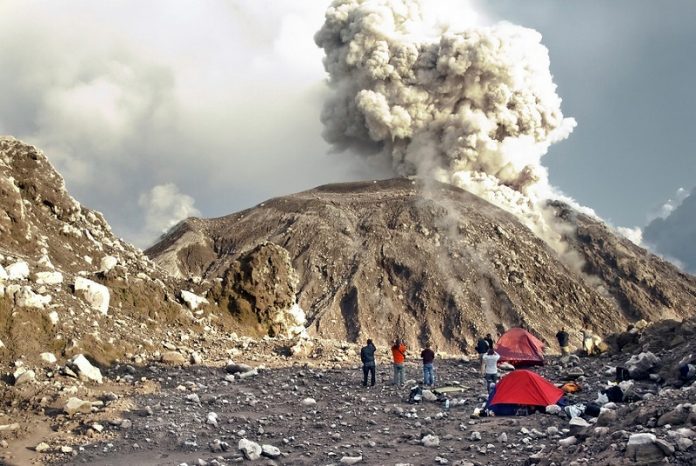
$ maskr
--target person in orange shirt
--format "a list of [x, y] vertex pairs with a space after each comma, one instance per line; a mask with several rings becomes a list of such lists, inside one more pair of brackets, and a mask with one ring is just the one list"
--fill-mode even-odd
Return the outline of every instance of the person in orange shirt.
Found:
[[404, 365], [406, 354], [407, 348], [402, 339], [397, 338], [394, 343], [391, 349], [392, 350], [394, 373], [394, 377], [393, 384], [402, 387], [404, 384]]

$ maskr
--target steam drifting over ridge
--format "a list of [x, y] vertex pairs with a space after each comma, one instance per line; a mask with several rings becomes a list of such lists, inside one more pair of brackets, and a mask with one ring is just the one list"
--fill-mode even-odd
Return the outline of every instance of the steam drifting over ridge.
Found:
[[548, 51], [541, 43], [541, 36], [537, 31], [506, 23], [485, 27], [470, 27], [454, 32], [447, 24], [433, 22], [425, 10], [425, 2], [398, 0], [335, 0], [327, 11], [324, 25], [314, 39], [325, 52], [325, 66], [333, 93], [323, 108], [324, 137], [337, 148], [390, 157], [395, 172], [400, 175], [419, 175], [458, 185], [515, 214], [551, 245], [563, 250], [560, 237], [540, 202], [553, 194], [541, 159], [551, 144], [567, 137], [575, 126], [575, 120], [562, 116], [561, 101], [550, 73]]

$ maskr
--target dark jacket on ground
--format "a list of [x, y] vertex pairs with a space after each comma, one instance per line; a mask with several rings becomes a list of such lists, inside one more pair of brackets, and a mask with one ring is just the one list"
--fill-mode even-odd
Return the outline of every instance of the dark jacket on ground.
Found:
[[375, 356], [376, 348], [374, 344], [370, 344], [363, 347], [360, 354], [361, 360], [364, 366], [375, 366]]
[[423, 360], [423, 364], [432, 364], [434, 360], [435, 356], [435, 354], [432, 349], [426, 348], [421, 352], [421, 356]]
[[556, 337], [558, 341], [560, 346], [563, 347], [568, 346], [569, 340], [569, 335], [568, 333], [563, 331], [559, 331], [556, 335]]
[[486, 353], [487, 352], [489, 348], [489, 344], [488, 343], [485, 339], [482, 338], [478, 340], [475, 350], [476, 349], [477, 353], [482, 354]]

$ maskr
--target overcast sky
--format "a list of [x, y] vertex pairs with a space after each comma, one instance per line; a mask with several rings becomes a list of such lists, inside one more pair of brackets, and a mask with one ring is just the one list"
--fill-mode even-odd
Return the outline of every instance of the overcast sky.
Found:
[[[344, 154], [331, 154], [321, 136], [319, 114], [327, 93], [321, 54], [312, 37], [321, 26], [328, 1], [266, 0], [117, 2], [0, 0], [0, 132], [38, 145], [65, 178], [70, 193], [85, 205], [103, 211], [116, 233], [143, 248], [174, 222], [190, 215], [209, 217], [225, 215], [273, 197], [331, 182], [388, 177], [390, 170]], [[617, 0], [604, 2], [541, 0], [500, 0], [472, 4], [483, 23], [504, 20], [539, 30], [551, 56], [551, 67], [565, 114], [579, 123], [568, 139], [551, 147], [543, 162], [550, 170], [550, 183], [617, 226], [643, 226], [662, 212], [665, 202], [680, 203], [678, 188], [690, 192], [696, 181], [696, 143], [693, 45], [696, 41], [696, 1]]]

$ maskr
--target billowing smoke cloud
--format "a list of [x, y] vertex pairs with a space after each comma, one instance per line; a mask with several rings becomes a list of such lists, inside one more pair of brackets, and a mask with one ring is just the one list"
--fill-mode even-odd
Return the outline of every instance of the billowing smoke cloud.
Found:
[[670, 200], [665, 205], [673, 206], [669, 211], [669, 215], [662, 217], [657, 217], [644, 228], [643, 233], [645, 243], [653, 250], [679, 265], [685, 270], [696, 275], [696, 187], [690, 193], [681, 187], [675, 197], [678, 201]]
[[348, 158], [327, 157], [328, 146], [321, 136], [321, 124], [317, 119], [326, 91], [320, 51], [313, 42], [313, 33], [320, 27], [327, 2], [298, 2], [294, 0], [234, 0], [189, 3], [168, 0], [103, 2], [76, 0], [62, 4], [32, 0], [0, 1], [0, 134], [13, 136], [40, 147], [65, 179], [68, 191], [84, 205], [103, 212], [117, 235], [146, 248], [159, 234], [160, 219], [150, 219], [138, 197], [156, 185], [171, 183], [193, 198], [205, 217], [225, 215], [278, 195], [308, 189], [324, 183], [362, 179], [374, 174]]
[[141, 194], [137, 204], [145, 211], [146, 223], [143, 234], [148, 240], [154, 237], [160, 236], [180, 221], [189, 217], [196, 216], [200, 216], [200, 212], [194, 206], [194, 200], [191, 196], [181, 193], [176, 185], [171, 183], [154, 186], [149, 192]]
[[505, 23], [487, 27], [470, 27], [457, 31], [441, 21], [436, 23], [425, 10], [427, 2], [399, 0], [336, 0], [326, 12], [325, 23], [314, 39], [326, 53], [325, 64], [334, 93], [325, 106], [322, 116], [325, 138], [336, 147], [389, 158], [398, 175], [423, 175], [458, 185], [517, 215], [552, 246], [564, 250], [559, 231], [555, 231], [552, 216], [541, 207], [541, 201], [553, 193], [541, 160], [551, 144], [567, 137], [575, 126], [575, 120], [562, 116], [560, 99], [550, 73], [548, 51], [541, 43], [541, 35], [533, 30]]

